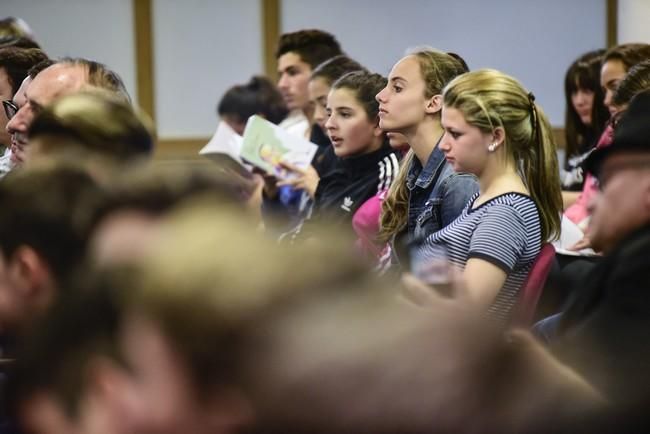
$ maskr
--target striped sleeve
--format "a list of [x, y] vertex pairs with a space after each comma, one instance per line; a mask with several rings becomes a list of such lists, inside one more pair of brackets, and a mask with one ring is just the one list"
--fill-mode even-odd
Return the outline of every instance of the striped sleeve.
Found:
[[[527, 234], [531, 229], [526, 227], [527, 217], [518, 209], [509, 204], [500, 203], [489, 207], [484, 214], [470, 241], [469, 258], [478, 258], [489, 262], [509, 273], [513, 270], [518, 260], [522, 257], [527, 241]], [[530, 210], [524, 208], [523, 212], [537, 212], [533, 206]]]
[[379, 181], [377, 190], [381, 193], [387, 191], [390, 187], [396, 176], [399, 170], [399, 161], [396, 154], [393, 152], [383, 158], [383, 160], [379, 162]]

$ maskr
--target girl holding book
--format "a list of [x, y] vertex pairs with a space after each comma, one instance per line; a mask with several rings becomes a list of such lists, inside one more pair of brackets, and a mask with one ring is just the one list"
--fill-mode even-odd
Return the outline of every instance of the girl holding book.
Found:
[[331, 141], [338, 161], [335, 168], [320, 179], [315, 193], [313, 213], [298, 231], [301, 238], [313, 236], [316, 228], [322, 223], [334, 224], [352, 232], [351, 220], [353, 215], [362, 204], [377, 193], [380, 177], [387, 164], [393, 164], [394, 152], [388, 144], [385, 133], [379, 128], [378, 104], [374, 96], [386, 85], [386, 79], [382, 76], [364, 71], [346, 73], [333, 84], [327, 99], [327, 119], [325, 126], [327, 134]]

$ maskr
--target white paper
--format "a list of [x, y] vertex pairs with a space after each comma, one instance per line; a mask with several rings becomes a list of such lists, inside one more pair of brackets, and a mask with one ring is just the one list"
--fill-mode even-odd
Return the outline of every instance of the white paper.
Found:
[[563, 214], [561, 224], [561, 230], [560, 239], [553, 242], [556, 253], [571, 256], [593, 256], [597, 255], [593, 249], [589, 248], [577, 251], [567, 250], [574, 245], [584, 237], [584, 233], [579, 226], [565, 216]]
[[199, 154], [208, 157], [215, 155], [220, 156], [225, 155], [231, 158], [244, 167], [240, 154], [242, 148], [243, 138], [238, 134], [225, 122], [221, 121], [219, 124], [215, 133], [211, 139], [199, 152]]

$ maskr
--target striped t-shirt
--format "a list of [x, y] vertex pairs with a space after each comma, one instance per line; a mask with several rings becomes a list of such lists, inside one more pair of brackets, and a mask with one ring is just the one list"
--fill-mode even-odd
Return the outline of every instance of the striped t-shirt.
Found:
[[503, 320], [508, 320], [513, 307], [517, 301], [519, 291], [528, 275], [534, 261], [541, 249], [541, 224], [537, 207], [532, 198], [523, 194], [512, 192], [495, 197], [473, 209], [478, 193], [473, 196], [459, 217], [443, 229], [430, 235], [421, 246], [420, 254], [425, 258], [436, 253], [436, 245], [442, 245], [446, 248], [449, 259], [453, 264], [463, 269], [470, 258], [478, 258], [488, 261], [505, 271], [507, 275], [504, 285], [488, 310], [490, 316]]

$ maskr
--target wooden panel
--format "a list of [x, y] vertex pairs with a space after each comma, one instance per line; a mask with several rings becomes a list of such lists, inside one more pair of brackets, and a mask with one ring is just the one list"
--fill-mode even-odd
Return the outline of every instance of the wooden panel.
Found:
[[260, 0], [262, 8], [262, 36], [264, 64], [266, 75], [274, 82], [277, 78], [277, 71], [275, 54], [277, 42], [279, 38], [281, 25], [280, 12], [280, 0]]
[[205, 137], [203, 138], [181, 139], [169, 138], [159, 139], [154, 153], [154, 158], [157, 160], [175, 160], [179, 159], [202, 160], [203, 158], [198, 155], [199, 150], [208, 143], [211, 137]]
[[607, 48], [612, 47], [618, 44], [618, 0], [607, 0], [606, 8], [606, 21], [607, 43]]
[[138, 105], [155, 121], [154, 69], [153, 64], [152, 9], [152, 4], [151, 0], [133, 0], [134, 20], [135, 52], [136, 76]]

